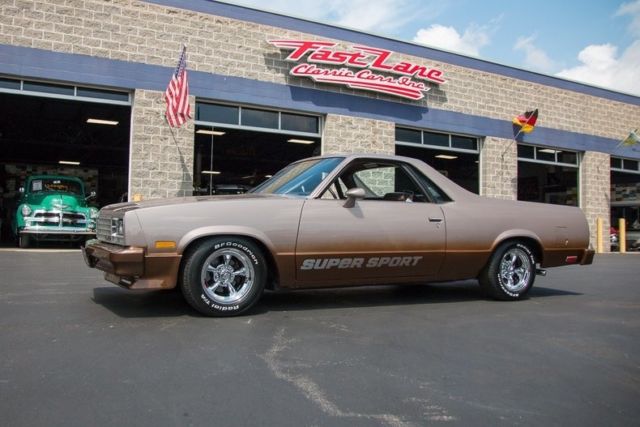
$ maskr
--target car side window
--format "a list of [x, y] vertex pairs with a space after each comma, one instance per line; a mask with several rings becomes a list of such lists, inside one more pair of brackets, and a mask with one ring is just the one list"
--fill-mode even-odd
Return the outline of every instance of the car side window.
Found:
[[420, 183], [422, 187], [426, 190], [428, 196], [432, 202], [437, 203], [443, 203], [451, 201], [451, 198], [445, 193], [435, 184], [430, 179], [420, 172], [411, 167], [412, 173]]
[[343, 196], [346, 190], [342, 191], [339, 181], [340, 180], [336, 180], [329, 186], [327, 188], [322, 194], [320, 198], [322, 199], [335, 200], [340, 200], [346, 198]]
[[413, 174], [408, 172], [407, 165], [390, 161], [383, 161], [365, 160], [357, 162], [347, 167], [340, 175], [321, 195], [321, 199], [344, 199], [346, 191], [351, 188], [362, 188], [365, 192], [365, 200], [372, 200], [406, 202], [427, 202], [431, 200], [412, 176]]

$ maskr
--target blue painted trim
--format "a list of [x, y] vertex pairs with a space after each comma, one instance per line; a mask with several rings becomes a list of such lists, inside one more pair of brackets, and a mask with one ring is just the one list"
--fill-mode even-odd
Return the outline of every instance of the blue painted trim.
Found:
[[[197, 97], [234, 103], [249, 104], [321, 114], [337, 114], [389, 121], [406, 126], [479, 136], [493, 136], [513, 140], [514, 132], [510, 120], [502, 120], [358, 96], [265, 82], [201, 72], [189, 71], [189, 79], [191, 94]], [[19, 78], [55, 80], [84, 85], [108, 86], [118, 89], [139, 89], [164, 91], [174, 68], [74, 54], [62, 53], [0, 44], [0, 74], [15, 76]], [[640, 158], [640, 152], [627, 148], [616, 148], [618, 140], [548, 128], [537, 127], [535, 131], [519, 138], [522, 142], [537, 145], [544, 145], [580, 151], [598, 151], [631, 158]]]
[[245, 7], [208, 0], [144, 0], [150, 3], [245, 21], [317, 35], [328, 38], [346, 41], [356, 44], [362, 44], [387, 49], [397, 52], [485, 72], [497, 74], [517, 79], [612, 100], [640, 106], [640, 97], [613, 91], [521, 69], [409, 43], [334, 26]]

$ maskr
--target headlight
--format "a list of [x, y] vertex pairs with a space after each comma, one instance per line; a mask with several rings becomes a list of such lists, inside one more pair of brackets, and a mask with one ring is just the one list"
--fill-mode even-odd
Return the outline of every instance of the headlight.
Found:
[[23, 217], [29, 216], [32, 212], [32, 209], [27, 205], [23, 205], [21, 209], [21, 213]]
[[99, 213], [98, 209], [94, 208], [91, 208], [90, 211], [90, 218], [95, 220], [96, 219], [98, 218]]
[[124, 237], [124, 222], [123, 218], [112, 218], [111, 221], [111, 235], [115, 237]]

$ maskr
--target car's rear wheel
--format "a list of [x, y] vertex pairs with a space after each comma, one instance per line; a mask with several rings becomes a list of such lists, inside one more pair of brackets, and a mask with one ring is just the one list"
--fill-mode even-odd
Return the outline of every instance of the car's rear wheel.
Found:
[[184, 297], [191, 306], [201, 313], [208, 316], [233, 316], [244, 312], [253, 306], [263, 293], [267, 276], [267, 267], [262, 253], [259, 247], [250, 240], [237, 237], [225, 237], [208, 239], [199, 243], [187, 253], [181, 278], [181, 286]]
[[487, 295], [499, 300], [516, 300], [524, 298], [533, 285], [535, 278], [536, 261], [533, 252], [529, 246], [522, 242], [513, 241], [506, 242], [499, 246], [492, 255], [488, 264], [480, 275], [479, 280], [481, 286]]

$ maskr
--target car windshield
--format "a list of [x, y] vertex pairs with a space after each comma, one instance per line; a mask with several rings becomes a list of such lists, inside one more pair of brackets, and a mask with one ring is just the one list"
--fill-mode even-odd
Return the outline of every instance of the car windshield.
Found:
[[32, 179], [29, 190], [31, 193], [42, 192], [61, 192], [70, 193], [78, 195], [83, 195], [82, 185], [78, 181], [59, 178], [41, 178], [37, 179]]
[[343, 157], [334, 157], [330, 158], [314, 159], [292, 164], [284, 168], [268, 180], [251, 190], [252, 193], [292, 195], [297, 196], [308, 196], [326, 177], [335, 167], [343, 161]]

